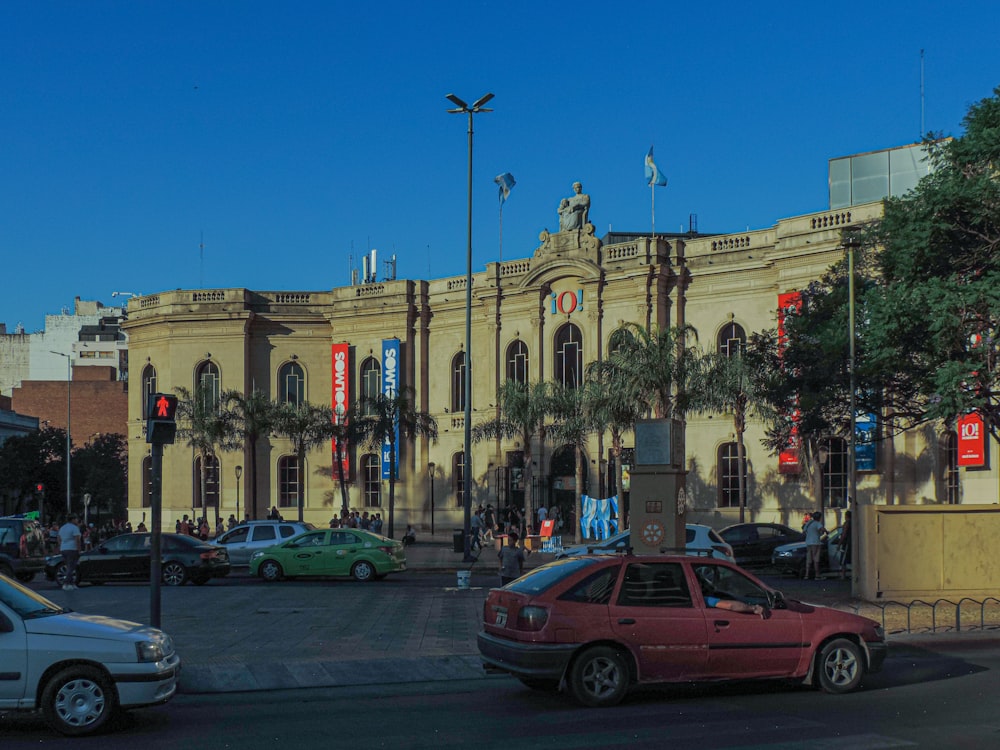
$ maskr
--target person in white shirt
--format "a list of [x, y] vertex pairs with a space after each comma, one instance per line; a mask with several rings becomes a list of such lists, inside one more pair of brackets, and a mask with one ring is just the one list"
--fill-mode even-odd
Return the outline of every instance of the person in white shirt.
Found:
[[78, 516], [71, 513], [64, 524], [59, 528], [59, 536], [60, 552], [66, 565], [66, 570], [63, 589], [68, 591], [76, 589], [76, 570], [80, 552], [82, 535], [77, 523]]

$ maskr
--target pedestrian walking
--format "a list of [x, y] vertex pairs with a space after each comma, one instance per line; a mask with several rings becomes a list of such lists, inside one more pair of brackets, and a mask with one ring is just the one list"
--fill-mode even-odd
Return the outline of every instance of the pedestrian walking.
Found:
[[840, 572], [839, 576], [841, 580], [845, 579], [847, 568], [850, 565], [852, 556], [852, 512], [849, 510], [845, 512], [845, 519], [838, 542], [840, 562]]
[[808, 580], [810, 576], [810, 568], [812, 565], [815, 580], [819, 580], [820, 570], [820, 559], [822, 543], [822, 536], [827, 532], [821, 521], [822, 515], [818, 511], [811, 514], [803, 526], [803, 531], [805, 535], [806, 555], [804, 579]]
[[501, 548], [499, 552], [501, 586], [508, 584], [522, 575], [525, 558], [523, 550], [518, 547], [519, 535], [512, 531], [507, 534], [507, 545]]
[[76, 569], [81, 549], [82, 535], [77, 523], [78, 518], [76, 514], [71, 513], [64, 524], [59, 528], [60, 552], [66, 565], [63, 589], [67, 591], [76, 589]]

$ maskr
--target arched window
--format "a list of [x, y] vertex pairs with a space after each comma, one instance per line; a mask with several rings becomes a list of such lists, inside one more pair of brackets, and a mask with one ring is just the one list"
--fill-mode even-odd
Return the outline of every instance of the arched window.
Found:
[[528, 349], [526, 344], [519, 339], [514, 341], [508, 346], [506, 356], [506, 379], [522, 384], [528, 383]]
[[369, 416], [372, 414], [372, 408], [368, 401], [375, 398], [380, 392], [381, 388], [381, 377], [380, 366], [377, 360], [373, 357], [368, 357], [362, 362], [360, 370], [360, 396], [364, 415]]
[[[206, 462], [205, 495], [206, 501], [204, 505], [209, 508], [215, 508], [217, 514], [219, 506], [219, 462], [217, 457], [211, 455]], [[202, 506], [201, 463], [201, 455], [195, 457], [193, 480], [194, 489], [193, 496], [196, 513]]]
[[583, 344], [581, 331], [577, 326], [571, 323], [567, 323], [557, 331], [555, 338], [555, 353], [554, 372], [556, 381], [569, 388], [578, 388], [583, 382]]
[[281, 403], [287, 403], [296, 407], [305, 401], [304, 382], [304, 375], [302, 367], [297, 362], [288, 362], [281, 367], [278, 374], [278, 398]]
[[451, 385], [451, 408], [452, 412], [460, 412], [464, 411], [466, 402], [466, 358], [464, 352], [460, 352], [453, 357], [451, 365], [452, 380]]
[[453, 454], [452, 463], [453, 488], [457, 502], [457, 507], [464, 508], [465, 467], [465, 452], [458, 452]]
[[152, 460], [151, 456], [145, 456], [142, 460], [142, 482], [143, 490], [142, 503], [141, 507], [146, 508], [152, 506], [152, 473], [151, 468]]
[[718, 352], [723, 355], [729, 357], [737, 356], [742, 352], [746, 345], [746, 335], [744, 329], [734, 322], [730, 322], [729, 324], [725, 325], [719, 333], [717, 341]]
[[[728, 442], [719, 446], [717, 457], [717, 469], [719, 492], [719, 507], [739, 507], [739, 471], [738, 444], [734, 442]], [[744, 489], [748, 487], [746, 471], [744, 477]]]
[[200, 388], [209, 405], [214, 408], [218, 406], [220, 402], [221, 386], [221, 380], [219, 368], [215, 363], [209, 360], [201, 363], [196, 370], [196, 388]]
[[848, 450], [846, 441], [840, 438], [829, 438], [821, 443], [822, 487], [821, 499], [823, 507], [834, 508], [847, 508], [848, 480]]
[[157, 376], [155, 368], [151, 364], [147, 364], [143, 369], [141, 378], [142, 418], [145, 419], [148, 413], [149, 399], [151, 395], [157, 392]]
[[365, 507], [376, 507], [381, 505], [380, 499], [381, 481], [380, 461], [378, 454], [366, 454], [361, 457], [361, 475], [363, 479], [363, 499]]
[[298, 457], [293, 455], [279, 457], [278, 464], [278, 507], [297, 507], [301, 478]]
[[944, 482], [946, 493], [946, 503], [951, 504], [958, 504], [960, 500], [960, 490], [958, 458], [958, 434], [953, 430], [946, 433], [944, 437]]
[[626, 345], [635, 341], [635, 335], [629, 328], [621, 327], [613, 331], [609, 337], [608, 350], [609, 354], [617, 351]]

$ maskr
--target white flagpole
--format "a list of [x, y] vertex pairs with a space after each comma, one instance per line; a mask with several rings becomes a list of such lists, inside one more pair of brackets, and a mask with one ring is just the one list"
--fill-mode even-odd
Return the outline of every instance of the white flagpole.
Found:
[[655, 181], [650, 183], [651, 193], [651, 213], [652, 235], [655, 240], [656, 235], [655, 232]]
[[503, 230], [502, 225], [502, 218], [503, 202], [501, 202], [499, 212], [499, 262], [502, 263]]

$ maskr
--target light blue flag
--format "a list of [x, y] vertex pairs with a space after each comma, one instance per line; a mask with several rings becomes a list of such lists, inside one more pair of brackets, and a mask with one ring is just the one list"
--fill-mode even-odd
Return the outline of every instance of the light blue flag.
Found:
[[648, 185], [667, 186], [667, 178], [658, 168], [654, 161], [653, 152], [653, 147], [651, 146], [645, 158], [645, 174]]
[[509, 196], [511, 190], [516, 184], [513, 176], [508, 172], [496, 176], [494, 180], [499, 186], [499, 199], [501, 207]]

